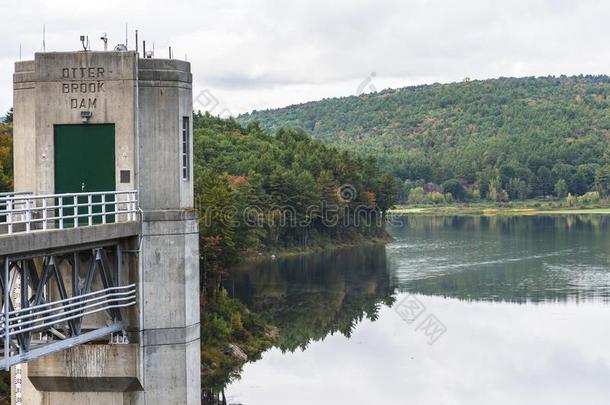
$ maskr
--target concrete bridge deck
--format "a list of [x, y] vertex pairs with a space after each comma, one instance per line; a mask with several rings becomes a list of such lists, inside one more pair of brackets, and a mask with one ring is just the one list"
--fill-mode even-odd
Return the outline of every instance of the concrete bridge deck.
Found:
[[83, 249], [90, 245], [99, 246], [105, 242], [110, 244], [122, 239], [139, 235], [141, 231], [141, 224], [137, 222], [122, 222], [124, 223], [103, 224], [84, 227], [49, 230], [25, 233], [5, 234], [0, 234], [0, 257], [7, 256], [14, 258], [19, 258], [27, 256], [36, 256], [46, 252], [55, 251], [68, 247], [70, 251]]

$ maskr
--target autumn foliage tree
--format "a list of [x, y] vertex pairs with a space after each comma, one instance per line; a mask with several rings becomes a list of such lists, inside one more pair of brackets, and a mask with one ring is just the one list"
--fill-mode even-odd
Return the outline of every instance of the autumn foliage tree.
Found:
[[13, 158], [12, 153], [13, 147], [12, 124], [0, 123], [0, 192], [13, 191]]

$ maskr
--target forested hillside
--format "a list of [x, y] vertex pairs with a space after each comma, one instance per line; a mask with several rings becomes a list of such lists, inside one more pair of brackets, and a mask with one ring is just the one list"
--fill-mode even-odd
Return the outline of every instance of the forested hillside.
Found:
[[200, 211], [200, 224], [201, 253], [206, 265], [224, 267], [233, 263], [240, 253], [249, 250], [253, 252], [274, 249], [320, 247], [385, 236], [381, 216], [394, 204], [397, 188], [393, 177], [380, 172], [374, 159], [356, 157], [346, 151], [341, 152], [312, 139], [301, 130], [280, 130], [273, 134], [263, 131], [256, 125], [242, 126], [233, 119], [224, 120], [197, 112], [194, 116], [194, 158], [196, 203]]
[[241, 123], [259, 122], [264, 129], [273, 130], [280, 127], [301, 128], [324, 142], [364, 154], [372, 154], [380, 158], [382, 166], [403, 181], [404, 196], [417, 185], [427, 192], [443, 191], [458, 199], [488, 198], [494, 200], [522, 199], [553, 194], [562, 197], [569, 193], [579, 195], [595, 191], [603, 197], [607, 195], [610, 175], [610, 76], [563, 77], [513, 78], [411, 87], [337, 99], [329, 99], [268, 111], [258, 111], [239, 117]]

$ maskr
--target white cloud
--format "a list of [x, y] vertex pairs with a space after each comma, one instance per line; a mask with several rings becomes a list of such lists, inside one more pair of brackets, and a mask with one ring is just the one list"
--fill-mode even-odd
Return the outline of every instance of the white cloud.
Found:
[[[79, 48], [78, 35], [88, 33], [94, 48], [101, 48], [100, 33], [108, 32], [112, 45], [124, 41], [124, 24], [129, 22], [130, 32], [137, 27], [149, 50], [154, 42], [158, 57], [167, 56], [167, 47], [171, 45], [177, 58], [186, 56], [193, 64], [196, 92], [209, 88], [225, 107], [236, 113], [333, 96], [354, 94], [359, 83], [372, 72], [378, 73], [374, 84], [378, 88], [403, 86], [425, 82], [446, 82], [465, 78], [560, 74], [597, 74], [610, 72], [610, 52], [605, 44], [610, 28], [606, 21], [610, 11], [610, 4], [593, 0], [575, 2], [564, 0], [464, 1], [436, 0], [341, 0], [329, 1], [231, 0], [117, 1], [92, 2], [59, 0], [25, 0], [14, 2], [2, 1], [0, 11], [5, 17], [0, 30], [0, 112], [11, 106], [12, 62], [18, 59], [20, 43], [26, 60], [42, 47], [42, 23], [47, 25], [47, 50], [75, 50]], [[129, 39], [133, 45], [133, 31]]]

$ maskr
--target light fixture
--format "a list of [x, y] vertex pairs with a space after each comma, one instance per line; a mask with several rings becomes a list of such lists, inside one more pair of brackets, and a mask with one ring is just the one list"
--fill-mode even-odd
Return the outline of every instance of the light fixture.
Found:
[[80, 116], [81, 116], [81, 120], [83, 123], [87, 123], [92, 117], [92, 115], [93, 115], [91, 111], [81, 111]]

